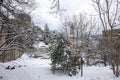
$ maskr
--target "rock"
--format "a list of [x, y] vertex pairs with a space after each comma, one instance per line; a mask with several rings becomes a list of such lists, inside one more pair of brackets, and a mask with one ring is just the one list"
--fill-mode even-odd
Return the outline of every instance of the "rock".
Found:
[[10, 68], [11, 70], [15, 69], [15, 66], [14, 66]]
[[9, 66], [4, 69], [10, 69], [10, 66]]

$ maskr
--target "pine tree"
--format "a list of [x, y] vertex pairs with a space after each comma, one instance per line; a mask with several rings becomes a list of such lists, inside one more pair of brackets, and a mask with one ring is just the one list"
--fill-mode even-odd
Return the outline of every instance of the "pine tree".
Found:
[[67, 73], [67, 71], [70, 76], [75, 75], [78, 73], [78, 69], [80, 69], [80, 57], [75, 53], [71, 53], [69, 49], [69, 44], [67, 40], [62, 36], [64, 35], [62, 35], [58, 37], [56, 42], [55, 49], [54, 48], [52, 55], [51, 53], [52, 69], [53, 73], [55, 73], [55, 70], [61, 70], [66, 73]]

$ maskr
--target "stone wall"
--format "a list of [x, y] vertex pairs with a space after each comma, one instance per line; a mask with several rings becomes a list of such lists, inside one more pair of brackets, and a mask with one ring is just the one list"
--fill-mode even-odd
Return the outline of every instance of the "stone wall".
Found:
[[6, 62], [17, 59], [17, 58], [21, 57], [23, 53], [21, 52], [23, 51], [16, 49], [12, 49], [14, 50], [9, 50], [5, 51], [5, 53], [0, 56], [0, 62]]

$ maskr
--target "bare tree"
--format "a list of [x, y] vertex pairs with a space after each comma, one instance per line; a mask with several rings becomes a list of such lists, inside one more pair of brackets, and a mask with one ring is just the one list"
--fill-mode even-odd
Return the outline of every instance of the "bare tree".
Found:
[[[95, 3], [93, 5], [99, 16], [99, 18], [101, 22], [104, 29], [105, 30], [110, 29], [110, 35], [110, 37], [107, 37], [108, 42], [109, 42], [110, 51], [111, 55], [111, 61], [112, 59], [111, 63], [112, 62], [113, 73], [116, 74], [117, 77], [119, 73], [116, 72], [118, 72], [117, 69], [119, 65], [118, 64], [116, 69], [115, 66], [115, 58], [114, 54], [113, 45], [114, 44], [113, 41], [113, 35], [114, 37], [113, 33], [113, 29], [118, 26], [120, 25], [120, 19], [119, 21], [120, 13], [120, 5], [119, 4], [120, 0], [91, 0]], [[109, 34], [107, 33], [106, 32], [106, 36], [108, 36]]]
[[90, 37], [94, 28], [96, 27], [97, 23], [97, 21], [93, 18], [82, 13], [78, 14], [80, 15], [74, 15], [73, 17], [69, 17], [65, 18], [64, 23], [63, 23], [65, 27], [65, 30], [67, 34], [65, 35], [67, 35], [67, 39], [69, 39], [70, 33], [69, 35], [71, 25], [73, 25], [74, 29], [73, 28], [74, 32], [74, 39], [75, 43], [74, 43], [76, 50], [76, 51], [78, 55], [81, 51], [82, 50], [86, 48], [89, 44]]
[[49, 12], [53, 14], [54, 13], [61, 17], [63, 12], [67, 10], [63, 8], [62, 7], [60, 3], [62, 3], [60, 1], [62, 0], [50, 0], [51, 5], [50, 9], [51, 7], [51, 12]]
[[[31, 0], [3, 0], [3, 2], [4, 3], [0, 4], [0, 20], [1, 18], [0, 22], [0, 43], [1, 41], [0, 47], [0, 56], [4, 54], [6, 51], [14, 49], [26, 50], [26, 49], [30, 48], [30, 46], [32, 42], [31, 39], [32, 41], [30, 34], [32, 34], [32, 31], [31, 26], [32, 26], [31, 22], [31, 18], [28, 14], [27, 15], [23, 9], [24, 7], [22, 6], [27, 6], [27, 7], [32, 5], [31, 2]], [[3, 39], [2, 42], [1, 39], [2, 39]]]
[[55, 9], [55, 10], [57, 14], [60, 10], [60, 0], [53, 0], [51, 1], [52, 3], [51, 9]]
[[[4, 41], [3, 40], [1, 45], [0, 43], [0, 51], [2, 51], [0, 55], [1, 55], [6, 51], [12, 49], [16, 48], [15, 47], [15, 46], [20, 49], [24, 49], [23, 48], [25, 49], [28, 48], [30, 43], [31, 43], [33, 42], [29, 40], [32, 40], [30, 39], [30, 35], [32, 31], [31, 32], [32, 28], [30, 27], [31, 25], [30, 26], [31, 22], [31, 19], [28, 24], [26, 20], [23, 20], [25, 22], [21, 22], [23, 21], [21, 20], [12, 19], [7, 23], [4, 24], [7, 25], [3, 27], [5, 27], [3, 31], [1, 32], [0, 36], [1, 40], [3, 37]], [[29, 17], [26, 17], [26, 15], [25, 13], [24, 16], [25, 14], [24, 19], [25, 17], [27, 18]], [[29, 41], [29, 45], [28, 43]]]
[[76, 34], [76, 39], [75, 37], [76, 43], [76, 47], [78, 50], [77, 51], [78, 55], [81, 51], [85, 50], [87, 52], [86, 56], [87, 62], [89, 65], [89, 60], [90, 54], [89, 49], [93, 49], [89, 47], [91, 43], [91, 42], [90, 38], [94, 28], [96, 28], [97, 23], [95, 19], [82, 13], [79, 14], [81, 15], [75, 16], [73, 17], [74, 21], [75, 25], [74, 23]]

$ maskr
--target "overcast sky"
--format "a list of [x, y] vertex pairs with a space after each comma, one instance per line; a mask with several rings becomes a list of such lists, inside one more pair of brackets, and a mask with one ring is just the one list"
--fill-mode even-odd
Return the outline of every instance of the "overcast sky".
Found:
[[[50, 0], [36, 0], [36, 4], [37, 2], [36, 6], [37, 6], [32, 13], [32, 17], [36, 25], [40, 26], [41, 27], [45, 26], [43, 25], [47, 23], [49, 25], [50, 29], [60, 29], [61, 24], [58, 18], [55, 16], [51, 14], [49, 14], [50, 10], [50, 5], [51, 7]], [[60, 4], [61, 8], [63, 8], [67, 10], [64, 14], [65, 15], [70, 15], [79, 14], [81, 12], [86, 12], [90, 14], [93, 12], [93, 8], [92, 5], [91, 0], [60, 0]]]

